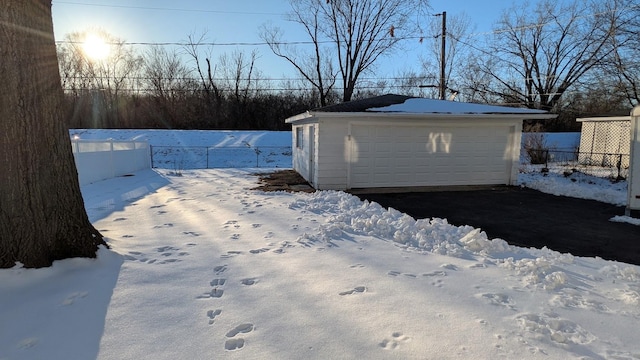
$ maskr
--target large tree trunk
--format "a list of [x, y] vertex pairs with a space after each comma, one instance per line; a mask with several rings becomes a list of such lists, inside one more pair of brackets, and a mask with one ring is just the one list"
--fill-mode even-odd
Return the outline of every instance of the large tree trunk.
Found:
[[68, 132], [64, 123], [63, 94], [61, 86], [54, 42], [50, 0], [2, 0], [0, 21], [0, 268], [13, 267], [17, 261], [28, 267], [43, 267], [51, 265], [54, 260], [75, 257], [95, 257], [98, 246], [104, 243], [102, 236], [88, 220], [80, 190]]

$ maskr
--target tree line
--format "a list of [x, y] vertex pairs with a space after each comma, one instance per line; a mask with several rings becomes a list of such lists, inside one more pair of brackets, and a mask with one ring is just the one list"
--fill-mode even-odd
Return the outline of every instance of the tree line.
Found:
[[[172, 50], [160, 45], [146, 47], [143, 52], [106, 33], [100, 34], [112, 45], [108, 59], [89, 60], [82, 51], [83, 33], [70, 33], [58, 46], [58, 56], [70, 127], [222, 129], [286, 130], [285, 118], [310, 109], [339, 102], [389, 93], [428, 97], [442, 97], [463, 101], [542, 109], [558, 114], [558, 120], [545, 122], [544, 127], [551, 131], [577, 130], [576, 117], [627, 113], [640, 100], [640, 58], [636, 55], [640, 47], [640, 6], [636, 0], [542, 0], [535, 3], [517, 4], [503, 10], [494, 31], [484, 34], [471, 34], [471, 21], [464, 15], [449, 17], [445, 30], [442, 26], [443, 17], [434, 17], [426, 0], [290, 0], [291, 10], [286, 19], [304, 31], [309, 41], [302, 45], [286, 41], [286, 34], [277, 26], [266, 24], [259, 27], [260, 36], [274, 54], [286, 60], [298, 74], [297, 78], [281, 80], [276, 89], [260, 70], [258, 53], [238, 51], [214, 56], [215, 48], [207, 43], [205, 35], [190, 34], [182, 48]], [[414, 69], [398, 69], [394, 78], [373, 80], [380, 59], [412, 46], [424, 49], [420, 65]]]

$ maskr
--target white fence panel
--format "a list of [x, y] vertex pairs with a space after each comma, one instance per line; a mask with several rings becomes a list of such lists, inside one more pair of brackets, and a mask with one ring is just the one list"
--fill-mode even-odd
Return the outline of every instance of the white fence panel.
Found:
[[72, 139], [72, 148], [77, 168], [80, 185], [83, 185], [106, 179], [124, 175], [139, 170], [151, 168], [149, 143], [141, 141], [88, 140], [82, 140]]

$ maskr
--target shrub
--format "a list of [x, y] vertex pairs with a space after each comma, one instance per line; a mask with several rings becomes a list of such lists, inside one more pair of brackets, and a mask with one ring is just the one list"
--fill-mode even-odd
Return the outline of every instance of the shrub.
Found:
[[526, 159], [532, 164], [547, 164], [549, 156], [549, 149], [546, 143], [544, 133], [534, 132], [536, 133], [528, 133], [525, 140], [524, 149], [526, 153]]

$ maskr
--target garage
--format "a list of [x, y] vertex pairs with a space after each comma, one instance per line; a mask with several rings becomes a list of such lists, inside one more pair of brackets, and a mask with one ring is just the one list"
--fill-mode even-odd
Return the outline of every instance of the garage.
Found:
[[419, 98], [396, 95], [386, 95], [320, 108], [286, 119], [292, 125], [293, 147], [293, 168], [317, 189], [345, 190], [379, 188], [410, 188], [415, 187], [483, 185], [501, 184], [514, 185], [517, 179], [522, 123], [524, 119], [547, 119], [555, 116], [544, 111]]
[[504, 148], [502, 144], [506, 143], [510, 135], [509, 128], [496, 126], [478, 129], [473, 127], [460, 126], [456, 127], [369, 125], [356, 125], [352, 127], [351, 154], [351, 188], [419, 186], [436, 186], [478, 184], [499, 184], [508, 183], [511, 162], [504, 158]]

